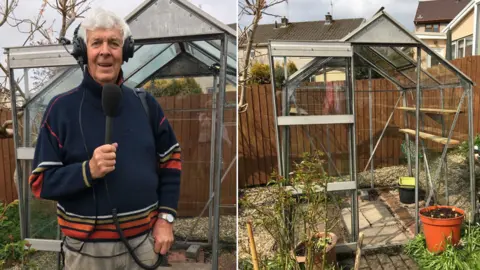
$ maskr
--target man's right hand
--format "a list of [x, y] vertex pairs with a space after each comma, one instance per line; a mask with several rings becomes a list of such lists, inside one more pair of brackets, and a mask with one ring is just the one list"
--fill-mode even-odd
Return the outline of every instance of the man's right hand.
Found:
[[116, 157], [116, 151], [118, 146], [119, 145], [116, 143], [103, 145], [95, 149], [92, 158], [89, 162], [90, 173], [93, 179], [103, 178], [104, 176], [115, 169]]

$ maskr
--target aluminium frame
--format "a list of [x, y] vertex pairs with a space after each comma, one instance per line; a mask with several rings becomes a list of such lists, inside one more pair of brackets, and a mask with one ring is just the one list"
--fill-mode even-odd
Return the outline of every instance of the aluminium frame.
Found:
[[[285, 45], [286, 41], [269, 41], [269, 57], [271, 78], [275, 77], [274, 68], [275, 58], [296, 57], [315, 57], [309, 63], [288, 78], [282, 90], [283, 106], [284, 114], [288, 106], [289, 98], [285, 101], [285, 92], [289, 93], [288, 97], [292, 96], [295, 89], [290, 89], [299, 85], [299, 78], [306, 78], [308, 74], [302, 72], [312, 72], [312, 68], [322, 69], [323, 64], [328, 64], [327, 58], [339, 54], [339, 50], [328, 51], [325, 46], [336, 46], [336, 43], [325, 43], [315, 46], [310, 46], [312, 42], [290, 41], [290, 47], [292, 51], [287, 50]], [[350, 118], [345, 115], [319, 116], [277, 116], [276, 111], [277, 106], [275, 98], [276, 84], [272, 78], [273, 102], [277, 149], [277, 160], [280, 172], [285, 176], [289, 173], [286, 169], [287, 164], [286, 155], [288, 144], [282, 143], [282, 148], [279, 139], [279, 128], [283, 126], [317, 124], [331, 124], [337, 121], [342, 124], [350, 123]], [[464, 94], [468, 99], [468, 121], [469, 129], [468, 141], [470, 146], [469, 157], [471, 214], [474, 219], [476, 215], [475, 185], [473, 165], [473, 103], [472, 98], [473, 82], [456, 68], [445, 62], [441, 62], [452, 72], [456, 74], [460, 82], [456, 84], [440, 85], [436, 87], [427, 87], [440, 89], [442, 98], [444, 88], [463, 86]], [[401, 94], [394, 107], [375, 147], [373, 147], [372, 122], [370, 118], [370, 162], [371, 185], [373, 189], [373, 157], [398, 104], [403, 99], [404, 107], [406, 103], [406, 92], [411, 89], [405, 86], [364, 57], [355, 52], [355, 46], [368, 46], [365, 44], [350, 44], [351, 48], [353, 55], [357, 56], [367, 64], [369, 72], [369, 113], [372, 117], [372, 94], [371, 71], [374, 70], [398, 87], [397, 91]], [[415, 142], [416, 153], [419, 153], [419, 143], [422, 142], [422, 150], [424, 151], [423, 139], [419, 138], [421, 114], [420, 110], [421, 90], [425, 89], [421, 84], [422, 73], [437, 83], [438, 81], [421, 68], [421, 50], [430, 51], [421, 44], [408, 46], [417, 49], [417, 58], [414, 64], [417, 68], [415, 80], [409, 79], [415, 83], [415, 90], [417, 94], [415, 114], [416, 115]], [[417, 216], [415, 220], [416, 228], [415, 232], [419, 233], [418, 202], [419, 159], [417, 154], [415, 162], [415, 175], [416, 183], [415, 192], [416, 210]], [[444, 163], [447, 148], [456, 123], [461, 105], [461, 102], [457, 108], [454, 121], [451, 126], [448, 138], [442, 154], [441, 163]], [[356, 158], [354, 137], [349, 136], [349, 146], [354, 146], [350, 149], [353, 160], [351, 170], [356, 164]], [[352, 217], [352, 235], [354, 240], [358, 231], [358, 217]], [[354, 69], [347, 69], [346, 83], [354, 84]], [[350, 251], [356, 243], [355, 241], [341, 245], [339, 252], [344, 251]], [[356, 199], [352, 203], [352, 214], [358, 214]], [[410, 175], [412, 175], [412, 163], [408, 152], [408, 166]], [[396, 49], [397, 44], [374, 44], [378, 46], [386, 46]], [[355, 191], [358, 191], [358, 184], [355, 178], [356, 170], [351, 175], [355, 182]], [[435, 176], [439, 177], [442, 166], [437, 169]], [[405, 139], [409, 142], [409, 135], [405, 133]], [[428, 178], [431, 182], [429, 170], [427, 165]], [[354, 88], [351, 102], [354, 103]], [[351, 57], [352, 61], [351, 65], [354, 66], [354, 57]], [[277, 49], [277, 44], [281, 44], [281, 48]], [[343, 43], [339, 48], [346, 48]], [[304, 56], [300, 52], [308, 52]], [[353, 119], [357, 115], [353, 112]], [[355, 104], [350, 105], [355, 109]], [[394, 67], [393, 63], [388, 63]], [[439, 105], [443, 107], [443, 102]], [[365, 171], [369, 164], [367, 163]], [[408, 117], [404, 119], [408, 121]]]
[[[227, 170], [222, 174], [222, 145], [224, 111], [226, 107], [225, 94], [227, 81], [231, 81], [227, 76], [227, 59], [234, 54], [228, 52], [228, 45], [233, 43], [236, 47], [236, 35], [235, 31], [185, 0], [147, 0], [125, 17], [128, 24], [138, 24], [139, 17], [145, 12], [153, 12], [148, 9], [159, 10], [158, 4], [167, 5], [166, 9], [182, 10], [182, 15], [191, 18], [191, 21], [201, 21], [206, 31], [205, 33], [192, 33], [201, 28], [181, 28], [174, 27], [169, 36], [144, 36], [135, 39], [136, 45], [159, 44], [165, 43], [188, 42], [197, 49], [202, 50], [192, 41], [205, 41], [219, 50], [220, 56], [220, 69], [218, 75], [214, 75], [214, 89], [213, 98], [216, 103], [212, 104], [212, 134], [211, 153], [218, 153], [211, 158], [209, 199], [205, 206], [209, 208], [209, 231], [208, 244], [213, 246], [213, 257], [212, 264], [213, 268], [218, 268], [219, 230], [220, 187], [222, 181], [235, 163], [234, 159]], [[71, 45], [46, 45], [42, 46], [14, 47], [5, 48], [10, 76], [14, 78], [15, 70], [24, 68], [27, 74], [25, 82], [28, 86], [28, 69], [32, 68], [55, 67], [72, 67], [77, 65], [76, 61], [66, 50], [71, 51]], [[19, 211], [21, 223], [21, 238], [29, 241], [33, 248], [39, 250], [59, 252], [61, 240], [35, 239], [29, 238], [29, 196], [30, 192], [28, 188], [26, 167], [27, 161], [33, 159], [35, 148], [26, 146], [26, 141], [21, 145], [19, 138], [20, 134], [14, 133], [15, 158], [17, 171], [20, 204]], [[13, 130], [19, 130], [19, 120], [17, 116], [18, 107], [15, 92], [17, 86], [15, 80], [10, 80]], [[24, 106], [24, 121], [28, 122], [29, 101], [44, 93], [42, 92], [31, 95], [27, 86], [24, 90], [29, 98]], [[52, 80], [61, 80], [67, 71], [63, 71], [60, 75], [55, 76]], [[159, 30], [146, 29], [148, 34]], [[216, 58], [203, 51], [211, 60]], [[28, 128], [26, 128], [23, 135], [28, 134]], [[220, 44], [216, 45], [213, 40], [218, 40]], [[171, 34], [178, 31], [179, 35]], [[219, 81], [219, 87], [215, 86]], [[137, 30], [132, 33], [139, 33]]]

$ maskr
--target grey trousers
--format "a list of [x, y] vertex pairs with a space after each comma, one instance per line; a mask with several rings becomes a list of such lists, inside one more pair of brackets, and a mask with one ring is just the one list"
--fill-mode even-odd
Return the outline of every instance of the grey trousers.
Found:
[[[109, 242], [101, 243], [83, 242], [72, 238], [66, 237], [63, 249], [65, 256], [65, 270], [117, 270], [115, 269], [141, 270], [128, 251], [123, 242]], [[139, 259], [144, 264], [150, 266], [155, 264], [159, 255], [154, 252], [154, 239], [150, 234], [137, 237], [129, 240], [130, 245]], [[81, 253], [70, 250], [68, 246], [78, 251], [81, 247], [83, 243], [83, 247]], [[94, 258], [96, 257], [111, 257], [109, 258]], [[157, 269], [163, 269], [162, 266]]]

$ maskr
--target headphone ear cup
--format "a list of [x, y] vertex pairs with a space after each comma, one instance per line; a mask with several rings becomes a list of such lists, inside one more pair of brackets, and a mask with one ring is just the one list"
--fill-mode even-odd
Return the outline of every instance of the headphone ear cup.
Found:
[[72, 42], [72, 46], [73, 46], [71, 54], [76, 60], [79, 60], [79, 58], [83, 58], [81, 59], [83, 63], [83, 64], [87, 64], [88, 59], [87, 56], [87, 52], [85, 43], [82, 38], [78, 37], [78, 32], [80, 27], [80, 23], [75, 30], [74, 32], [74, 36]]
[[133, 57], [134, 53], [134, 42], [132, 37], [130, 36], [125, 39], [125, 40], [123, 48], [123, 61], [128, 62], [129, 59]]

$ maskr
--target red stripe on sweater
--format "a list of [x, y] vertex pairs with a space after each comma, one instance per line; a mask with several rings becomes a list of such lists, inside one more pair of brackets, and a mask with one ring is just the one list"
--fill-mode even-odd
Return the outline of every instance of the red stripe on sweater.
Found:
[[180, 170], [182, 169], [181, 162], [177, 160], [170, 160], [162, 164], [160, 164], [160, 168], [175, 169]]
[[41, 190], [42, 188], [44, 175], [43, 172], [39, 174], [32, 174], [29, 178], [29, 184], [31, 185], [31, 189], [33, 194], [36, 198], [40, 198]]
[[[140, 227], [129, 229], [123, 230], [125, 237], [132, 237], [143, 233], [150, 230], [156, 222], [157, 218], [153, 218], [149, 223], [144, 225]], [[88, 238], [94, 240], [102, 239], [115, 240], [120, 238], [118, 232], [114, 231], [96, 231]], [[62, 232], [67, 236], [74, 238], [80, 239], [84, 239], [88, 236], [88, 232], [81, 232], [74, 230], [66, 228], [61, 228]]]

